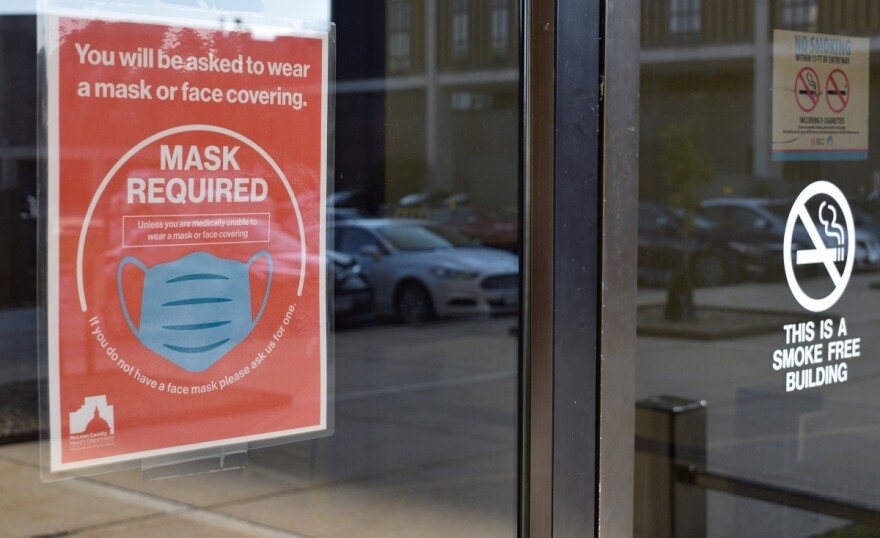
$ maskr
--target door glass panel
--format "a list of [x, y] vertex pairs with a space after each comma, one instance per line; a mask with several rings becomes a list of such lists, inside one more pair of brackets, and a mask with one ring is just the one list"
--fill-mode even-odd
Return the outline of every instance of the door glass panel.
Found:
[[875, 2], [779, 0], [643, 2], [642, 14], [638, 273], [635, 527], [637, 536], [880, 536], [880, 390], [880, 340], [876, 333], [880, 279], [880, 147], [874, 130], [880, 129], [877, 78], [880, 72], [876, 39], [880, 34], [880, 6]]
[[[516, 0], [453, 3], [434, 0], [389, 0], [381, 2], [271, 2], [267, 0], [119, 2], [126, 9], [170, 7], [221, 19], [230, 33], [245, 31], [252, 14], [276, 10], [281, 17], [332, 15], [335, 29], [336, 64], [335, 123], [331, 126], [336, 160], [327, 207], [332, 350], [335, 354], [334, 434], [330, 437], [251, 450], [241, 468], [153, 480], [140, 468], [41, 484], [37, 410], [37, 246], [38, 194], [36, 18], [34, 8], [0, 0], [0, 220], [0, 490], [1, 535], [44, 536], [57, 534], [255, 536], [514, 536], [517, 528], [519, 340], [519, 123], [518, 9]], [[220, 113], [210, 123], [224, 124]]]

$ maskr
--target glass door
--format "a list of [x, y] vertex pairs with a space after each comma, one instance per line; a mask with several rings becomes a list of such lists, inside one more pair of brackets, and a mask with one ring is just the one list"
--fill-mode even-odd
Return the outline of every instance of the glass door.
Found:
[[[249, 450], [246, 457], [167, 468], [147, 460], [137, 467], [66, 481], [40, 483], [36, 386], [46, 381], [35, 369], [37, 333], [36, 222], [40, 215], [35, 121], [39, 106], [35, 78], [36, 11], [0, 1], [0, 62], [6, 75], [0, 83], [0, 196], [2, 216], [0, 315], [3, 319], [0, 451], [4, 495], [0, 503], [4, 534], [24, 536], [76, 533], [113, 535], [370, 536], [514, 536], [519, 528], [521, 339], [520, 256], [522, 251], [521, 136], [521, 5], [514, 0], [490, 1], [390, 0], [379, 2], [271, 2], [267, 0], [216, 2], [171, 0], [119, 3], [128, 13], [151, 12], [151, 17], [127, 16], [132, 29], [195, 17], [201, 21], [192, 28], [170, 28], [164, 41], [145, 43], [139, 30], [119, 42], [120, 48], [161, 47], [166, 56], [179, 53], [178, 34], [214, 53], [228, 38], [272, 48], [256, 21], [299, 19], [335, 25], [334, 121], [329, 128], [335, 155], [330, 170], [325, 207], [311, 207], [326, 216], [327, 328], [333, 361], [332, 436]], [[126, 424], [161, 426], [150, 419], [155, 409], [116, 406], [114, 415], [101, 415], [112, 402], [106, 399], [94, 410], [94, 422], [123, 435]], [[66, 157], [84, 160], [94, 175], [61, 178], [93, 190], [112, 162], [100, 150]], [[223, 420], [195, 397], [180, 409], [181, 424], [195, 414]], [[119, 99], [113, 116], [92, 126], [96, 131], [127, 118], [129, 103]], [[300, 139], [251, 134], [265, 144], [299, 147]], [[84, 372], [101, 372], [106, 356], [83, 357]], [[205, 116], [204, 122], [224, 126], [242, 111]], [[106, 65], [102, 76], [129, 76], [136, 69]], [[174, 113], [156, 113], [149, 121], [175, 123]], [[77, 77], [88, 77], [87, 66], [72, 63]], [[282, 358], [294, 367], [299, 355], [293, 351]], [[245, 411], [230, 401], [225, 416]], [[134, 144], [123, 128], [115, 140]], [[132, 384], [119, 390], [136, 392], [144, 389]], [[90, 14], [101, 19], [103, 2]], [[278, 400], [263, 394], [268, 409]]]
[[875, 536], [878, 532], [880, 501], [878, 394], [877, 292], [880, 285], [880, 160], [876, 131], [880, 123], [877, 86], [880, 6], [872, 2], [797, 0], [740, 0], [722, 3], [695, 0], [642, 3], [641, 28], [638, 216], [636, 401], [634, 527], [637, 536]]

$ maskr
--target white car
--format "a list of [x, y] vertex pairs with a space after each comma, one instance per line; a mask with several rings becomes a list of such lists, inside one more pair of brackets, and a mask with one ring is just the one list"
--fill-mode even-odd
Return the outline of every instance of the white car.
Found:
[[396, 317], [410, 323], [424, 322], [433, 318], [478, 313], [500, 314], [517, 312], [519, 304], [519, 286], [518, 257], [508, 252], [481, 246], [455, 232], [426, 221], [403, 219], [360, 219], [336, 222], [334, 249], [358, 258], [374, 291], [376, 314], [382, 317]]

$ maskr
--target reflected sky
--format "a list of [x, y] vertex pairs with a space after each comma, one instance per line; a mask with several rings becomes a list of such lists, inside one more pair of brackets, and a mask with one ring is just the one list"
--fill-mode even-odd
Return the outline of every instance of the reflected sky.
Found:
[[35, 6], [36, 2], [33, 0], [30, 1], [26, 0], [0, 0], [0, 15], [25, 14], [33, 14], [35, 11]]
[[[330, 22], [330, 0], [129, 0], [121, 0], [115, 3], [118, 7], [126, 11], [143, 8], [158, 14], [178, 14], [182, 11], [194, 12], [203, 11], [207, 13], [228, 11], [236, 13], [251, 13], [271, 17], [299, 19], [315, 22]], [[36, 10], [37, 0], [0, 0], [0, 15], [33, 14]], [[74, 6], [85, 7], [89, 2], [47, 2], [43, 4]], [[102, 2], [101, 5], [109, 7], [114, 3]]]

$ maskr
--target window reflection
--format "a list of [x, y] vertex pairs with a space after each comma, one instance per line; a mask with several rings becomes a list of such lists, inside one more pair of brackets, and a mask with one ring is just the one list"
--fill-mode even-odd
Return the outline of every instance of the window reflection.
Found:
[[817, 8], [817, 0], [782, 0], [782, 24], [787, 27], [794, 28], [810, 29], [815, 27]]
[[410, 36], [412, 23], [411, 6], [409, 0], [394, 0], [389, 3], [388, 15], [389, 35], [389, 70], [405, 70], [410, 68], [411, 55]]
[[694, 34], [699, 32], [701, 28], [701, 0], [671, 0], [669, 6], [669, 30], [670, 34]]
[[[36, 112], [35, 85], [37, 71], [33, 48], [36, 38], [36, 23], [31, 15], [0, 16], [0, 64], [7, 75], [0, 84], [0, 248], [5, 254], [0, 259], [0, 380], [4, 388], [0, 390], [0, 407], [23, 398], [36, 398], [36, 359], [37, 245], [37, 221], [39, 210], [36, 200], [37, 190]], [[0, 420], [0, 436], [35, 435], [37, 423], [37, 412], [34, 406], [19, 408], [13, 402], [13, 416]]]
[[468, 0], [453, 0], [452, 9], [452, 44], [453, 56], [455, 60], [461, 60], [465, 59], [468, 53], [469, 34], [468, 21], [469, 14], [468, 11]]
[[491, 47], [494, 55], [499, 56], [504, 56], [509, 53], [510, 37], [509, 6], [507, 0], [492, 0], [491, 5]]

